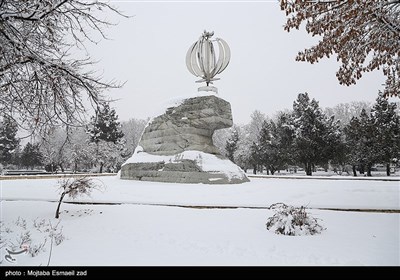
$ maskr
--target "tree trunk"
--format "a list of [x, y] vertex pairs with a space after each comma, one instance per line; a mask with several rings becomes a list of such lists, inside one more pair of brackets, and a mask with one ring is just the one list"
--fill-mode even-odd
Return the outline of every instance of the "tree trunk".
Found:
[[272, 166], [271, 165], [270, 172], [271, 170], [271, 175], [274, 175], [275, 173], [275, 168]]
[[306, 163], [305, 166], [306, 175], [308, 176], [312, 176], [312, 164], [310, 163]]
[[270, 171], [268, 167], [266, 168], [267, 174], [267, 175], [271, 175], [269, 174], [270, 172], [268, 171]]
[[59, 217], [59, 212], [62, 201], [66, 193], [63, 192], [61, 195], [56, 211], [56, 213], [55, 218], [58, 219]]
[[104, 163], [102, 161], [100, 164], [100, 169], [99, 173], [102, 173]]
[[390, 176], [390, 163], [387, 163], [386, 166], [386, 172], [387, 176]]
[[62, 172], [64, 173], [64, 169], [62, 164], [59, 164], [60, 167]]
[[257, 171], [257, 167], [255, 166], [253, 166], [253, 174], [256, 175]]
[[360, 174], [364, 174], [365, 172], [365, 165], [363, 164], [362, 163], [359, 167], [359, 172]]
[[356, 166], [354, 165], [352, 166], [353, 176], [356, 177], [357, 177], [356, 168]]
[[372, 164], [367, 164], [367, 176], [370, 177], [372, 176], [371, 172]]

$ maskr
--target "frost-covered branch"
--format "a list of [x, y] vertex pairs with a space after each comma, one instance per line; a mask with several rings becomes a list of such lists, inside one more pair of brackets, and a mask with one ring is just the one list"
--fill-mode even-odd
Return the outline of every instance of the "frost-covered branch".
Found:
[[104, 81], [101, 76], [92, 70], [86, 70], [94, 64], [89, 56], [78, 59], [71, 55], [73, 50], [77, 47], [84, 47], [86, 41], [97, 42], [94, 38], [95, 33], [100, 34], [102, 38], [106, 38], [104, 28], [113, 24], [101, 18], [99, 11], [108, 10], [121, 14], [118, 10], [103, 1], [57, 0], [36, 0], [24, 1], [2, 0], [0, 4], [0, 111], [5, 115], [11, 116], [18, 121], [19, 126], [29, 130], [40, 130], [61, 123], [68, 125], [84, 123], [86, 116], [86, 107], [85, 103], [87, 99], [95, 109], [104, 102], [103, 90], [122, 86], [114, 81]]
[[386, 0], [320, 1], [280, 0], [281, 9], [285, 11], [288, 18], [284, 30], [299, 29], [303, 22], [307, 32], [314, 36], [322, 37], [318, 44], [298, 53], [296, 60], [316, 63], [322, 58], [336, 54], [341, 65], [336, 75], [340, 83], [348, 86], [355, 83], [362, 77], [363, 73], [381, 69], [386, 77], [384, 96], [399, 96], [400, 84], [400, 1]]

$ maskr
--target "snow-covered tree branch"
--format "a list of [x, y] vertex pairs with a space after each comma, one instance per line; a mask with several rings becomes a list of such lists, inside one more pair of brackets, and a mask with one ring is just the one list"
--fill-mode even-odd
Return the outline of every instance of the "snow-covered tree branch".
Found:
[[86, 41], [95, 42], [96, 33], [106, 39], [103, 29], [112, 24], [99, 16], [101, 11], [107, 9], [120, 14], [115, 8], [102, 1], [58, 0], [34, 0], [24, 1], [2, 0], [0, 4], [0, 111], [17, 120], [19, 126], [32, 130], [42, 129], [58, 123], [70, 124], [83, 122], [86, 114], [87, 109], [84, 102], [88, 99], [95, 110], [103, 101], [102, 92], [107, 89], [121, 86], [114, 81], [103, 81], [101, 76], [88, 69], [94, 63], [89, 56], [78, 59], [70, 54], [77, 48], [83, 48]]
[[288, 18], [284, 30], [300, 29], [301, 24], [305, 23], [306, 31], [313, 36], [322, 36], [318, 44], [298, 53], [296, 60], [315, 63], [324, 57], [329, 57], [335, 54], [341, 65], [336, 75], [340, 83], [348, 86], [355, 83], [362, 77], [363, 73], [381, 69], [386, 77], [384, 96], [399, 96], [400, 80], [400, 1], [388, 0], [369, 0], [313, 1], [291, 0], [280, 0], [281, 9], [285, 11]]

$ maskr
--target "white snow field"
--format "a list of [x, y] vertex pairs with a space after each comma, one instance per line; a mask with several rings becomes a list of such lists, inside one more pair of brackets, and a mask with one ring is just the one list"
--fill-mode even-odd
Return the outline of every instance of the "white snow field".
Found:
[[[94, 191], [91, 197], [83, 197], [76, 201], [92, 203], [121, 203], [117, 205], [101, 204], [73, 204], [63, 203], [61, 207], [60, 225], [67, 240], [52, 248], [50, 264], [63, 266], [76, 265], [234, 265], [385, 265], [400, 266], [400, 181], [390, 181], [254, 178], [249, 183], [234, 185], [175, 184], [121, 180], [115, 176], [96, 178], [105, 184], [104, 192]], [[54, 216], [59, 196], [57, 189], [57, 179], [0, 180], [1, 192], [1, 219], [3, 226], [12, 225], [20, 216], [28, 222], [27, 230], [36, 230], [29, 227], [36, 218], [45, 219], [56, 225]], [[265, 225], [267, 218], [273, 215], [273, 211], [256, 207], [266, 207], [278, 202], [299, 206], [308, 205], [310, 214], [320, 219], [327, 229], [317, 236], [284, 236], [268, 231]], [[6, 248], [1, 248], [1, 265], [48, 265], [51, 244], [47, 241], [45, 249], [35, 257], [25, 254], [15, 255], [15, 263], [5, 260]], [[398, 210], [394, 213], [320, 210], [325, 208], [346, 209], [383, 209]], [[200, 206], [227, 206], [239, 208], [204, 208]], [[18, 238], [18, 232], [7, 234], [7, 238]], [[199, 206], [195, 208], [171, 206]]]

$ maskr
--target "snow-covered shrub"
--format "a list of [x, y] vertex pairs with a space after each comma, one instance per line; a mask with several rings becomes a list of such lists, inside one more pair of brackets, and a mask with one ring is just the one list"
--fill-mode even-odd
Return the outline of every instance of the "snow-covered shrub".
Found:
[[[8, 261], [15, 261], [12, 253], [9, 252], [21, 252], [23, 249], [30, 257], [35, 257], [41, 253], [46, 251], [46, 248], [52, 250], [53, 243], [57, 246], [61, 244], [65, 239], [62, 230], [58, 223], [53, 226], [51, 221], [41, 220], [36, 219], [32, 223], [28, 223], [24, 218], [18, 216], [18, 219], [12, 222], [6, 223], [0, 220], [0, 250], [5, 250], [5, 255], [8, 255]], [[4, 260], [0, 260], [1, 263]]]
[[308, 213], [306, 212], [306, 208], [303, 206], [299, 207], [289, 206], [283, 203], [277, 203], [270, 206], [270, 209], [274, 210], [275, 214], [267, 219], [266, 225], [267, 229], [276, 233], [276, 234], [280, 234], [293, 236], [304, 235], [312, 235], [321, 233], [325, 228], [319, 223], [319, 219], [313, 217]]

